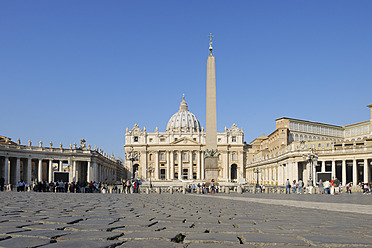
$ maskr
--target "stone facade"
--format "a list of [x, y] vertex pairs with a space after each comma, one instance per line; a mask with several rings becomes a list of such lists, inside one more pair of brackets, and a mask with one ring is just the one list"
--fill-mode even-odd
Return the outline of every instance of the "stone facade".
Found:
[[78, 148], [76, 144], [70, 145], [69, 149], [63, 148], [62, 144], [56, 149], [51, 142], [48, 147], [44, 147], [41, 141], [37, 146], [33, 146], [30, 140], [27, 145], [21, 145], [20, 140], [16, 143], [11, 141], [8, 137], [0, 136], [0, 174], [5, 180], [6, 184], [16, 185], [19, 180], [23, 180], [29, 184], [36, 180], [49, 182], [54, 180], [54, 172], [68, 172], [69, 182], [86, 181], [91, 181], [111, 183], [118, 181], [125, 177], [124, 168], [121, 162], [113, 157], [108, 155], [101, 150], [99, 151], [97, 147], [92, 151], [90, 145], [86, 146], [84, 139]]
[[[193, 180], [196, 181], [202, 181], [206, 179], [204, 158], [206, 151], [206, 134], [204, 129], [194, 115], [189, 110], [184, 98], [180, 105], [179, 111], [170, 118], [165, 132], [160, 132], [157, 127], [154, 132], [147, 132], [145, 126], [142, 130], [136, 123], [132, 129], [126, 129], [125, 138], [125, 166], [128, 171], [128, 177], [141, 179], [146, 181], [151, 179], [154, 182], [176, 182]], [[218, 182], [226, 182], [237, 181], [244, 178], [245, 151], [246, 145], [244, 142], [244, 132], [234, 124], [229, 129], [225, 127], [224, 133], [217, 133], [218, 165]]]
[[[310, 152], [310, 148], [316, 151], [318, 158], [313, 167], [312, 179], [314, 185], [318, 180], [317, 174], [322, 173], [328, 173], [333, 177], [337, 177], [344, 184], [351, 182], [355, 185], [361, 182], [372, 182], [372, 111], [370, 120], [345, 126], [339, 126], [316, 122], [295, 119], [283, 117], [276, 120], [276, 130], [267, 136], [265, 135], [259, 137], [250, 143], [247, 155], [246, 175], [249, 182], [254, 183], [257, 181], [257, 175], [260, 183], [272, 185], [284, 185], [287, 178], [291, 181], [296, 180], [303, 179], [306, 185], [309, 178], [310, 163], [304, 159]], [[371, 108], [371, 105], [366, 106]]]

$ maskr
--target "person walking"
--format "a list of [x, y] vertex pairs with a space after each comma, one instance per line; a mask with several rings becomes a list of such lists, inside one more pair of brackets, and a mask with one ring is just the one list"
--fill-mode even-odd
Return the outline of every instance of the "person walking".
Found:
[[290, 194], [291, 183], [290, 182], [288, 178], [285, 184], [286, 188], [286, 194]]
[[293, 190], [293, 194], [296, 194], [296, 189], [297, 187], [296, 180], [293, 180], [292, 186]]
[[299, 179], [298, 184], [298, 193], [301, 194], [302, 194], [303, 188], [303, 183], [302, 179]]

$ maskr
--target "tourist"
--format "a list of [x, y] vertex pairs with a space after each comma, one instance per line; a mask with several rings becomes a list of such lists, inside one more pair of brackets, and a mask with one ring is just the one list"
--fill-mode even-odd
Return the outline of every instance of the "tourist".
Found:
[[318, 184], [319, 188], [319, 194], [324, 194], [324, 187], [322, 179], [320, 179]]
[[123, 179], [122, 184], [122, 192], [123, 194], [126, 193], [126, 181], [127, 180]]
[[331, 184], [329, 181], [330, 180], [326, 180], [324, 183], [325, 194], [330, 194], [330, 190]]
[[293, 190], [293, 194], [297, 193], [296, 192], [297, 184], [296, 185], [296, 180], [293, 180], [292, 186]]
[[302, 194], [303, 188], [303, 183], [302, 179], [299, 179], [298, 184], [298, 193], [301, 194]]
[[351, 182], [347, 184], [346, 186], [346, 190], [348, 190], [345, 192], [351, 194], [352, 192], [351, 193], [352, 183]]
[[128, 179], [126, 182], [126, 187], [127, 185], [126, 190], [126, 194], [130, 194], [131, 192], [131, 181]]
[[291, 183], [290, 182], [288, 178], [285, 184], [286, 188], [286, 194], [290, 194]]

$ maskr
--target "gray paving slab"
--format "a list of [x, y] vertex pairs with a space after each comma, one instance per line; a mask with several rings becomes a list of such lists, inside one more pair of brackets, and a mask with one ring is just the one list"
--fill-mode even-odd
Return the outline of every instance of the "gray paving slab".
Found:
[[12, 238], [0, 241], [0, 247], [3, 248], [16, 248], [33, 247], [37, 247], [46, 245], [56, 241], [51, 239], [46, 239], [34, 237], [15, 237], [17, 238]]
[[236, 234], [218, 233], [198, 233], [191, 235], [187, 235], [184, 240], [184, 243], [210, 243], [229, 244], [240, 244], [240, 240], [238, 238]]
[[184, 245], [182, 244], [172, 242], [163, 240], [130, 240], [126, 241], [121, 245], [115, 248], [128, 248], [126, 247], [134, 248], [132, 247], [141, 248], [150, 248], [148, 247], [155, 248], [184, 248]]
[[[231, 194], [226, 198], [221, 198], [226, 194], [217, 194], [212, 197], [201, 197], [195, 194], [160, 194], [133, 194], [129, 195], [117, 194], [108, 195], [96, 194], [60, 194], [31, 192], [23, 194], [6, 193], [0, 192], [2, 201], [0, 205], [0, 237], [8, 238], [0, 243], [12, 240], [14, 244], [21, 239], [31, 238], [42, 241], [54, 239], [57, 243], [45, 245], [49, 247], [79, 247], [83, 244], [92, 244], [88, 247], [108, 247], [119, 246], [128, 247], [132, 244], [142, 247], [169, 247], [273, 247], [304, 247], [308, 246], [333, 247], [372, 247], [370, 229], [372, 215], [356, 211], [350, 212], [340, 208], [337, 212], [331, 209], [343, 204], [350, 207], [372, 205], [372, 197], [366, 197], [362, 195], [326, 197], [318, 195], [265, 195]], [[181, 233], [185, 236], [183, 240], [178, 238], [179, 243], [171, 242], [172, 236]], [[303, 207], [311, 201], [314, 207]], [[64, 232], [69, 234], [55, 238], [55, 236]], [[288, 206], [283, 205], [283, 201], [292, 201]], [[21, 247], [28, 247], [25, 242]]]
[[49, 244], [41, 247], [46, 248], [70, 248], [74, 247], [85, 248], [108, 248], [112, 247], [112, 248], [120, 246], [123, 242], [124, 241], [111, 240], [107, 240], [103, 241], [97, 240], [91, 241], [93, 240], [83, 240], [80, 239], [76, 240], [66, 240], [58, 241], [55, 243]]

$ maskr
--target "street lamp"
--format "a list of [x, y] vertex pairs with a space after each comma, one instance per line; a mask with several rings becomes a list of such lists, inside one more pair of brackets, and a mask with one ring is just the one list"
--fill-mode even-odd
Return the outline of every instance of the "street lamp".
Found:
[[151, 178], [152, 176], [151, 175], [154, 171], [154, 168], [151, 167], [147, 169], [147, 172], [150, 174], [150, 179], [149, 177], [150, 181], [150, 188], [152, 188]]
[[310, 148], [309, 151], [309, 153], [305, 154], [302, 155], [304, 160], [306, 160], [309, 164], [309, 179], [307, 185], [308, 187], [312, 187], [313, 185], [313, 165], [317, 163], [318, 155], [315, 148]]
[[140, 155], [137, 151], [135, 154], [133, 146], [131, 146], [131, 149], [127, 156], [127, 159], [131, 161], [131, 168], [133, 171], [133, 163], [134, 161], [138, 161], [140, 156]]
[[259, 185], [259, 175], [258, 174], [262, 172], [262, 169], [255, 168], [254, 167], [253, 172], [257, 174], [257, 179], [256, 188], [257, 188], [261, 187]]

